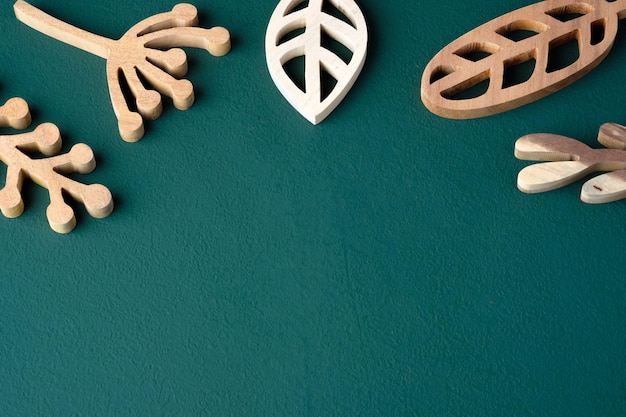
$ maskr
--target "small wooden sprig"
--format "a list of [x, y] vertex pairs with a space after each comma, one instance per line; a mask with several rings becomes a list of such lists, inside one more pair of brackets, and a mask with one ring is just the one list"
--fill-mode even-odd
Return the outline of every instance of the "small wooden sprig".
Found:
[[551, 161], [529, 166], [519, 172], [517, 184], [519, 189], [526, 193], [538, 193], [552, 190], [566, 186], [595, 172], [602, 171], [610, 171], [589, 180], [582, 185], [581, 200], [588, 203], [595, 204], [611, 202], [626, 198], [626, 127], [612, 123], [608, 123], [601, 126], [598, 136], [598, 140], [607, 149], [593, 149], [581, 142], [564, 136], [549, 134], [535, 134], [527, 135], [518, 139], [515, 145], [515, 155], [518, 159], [534, 161]]
[[[61, 148], [61, 138], [58, 128], [52, 123], [43, 123], [31, 132], [12, 135], [0, 135], [0, 158], [7, 166], [6, 182], [4, 188], [0, 190], [0, 209], [6, 217], [13, 218], [20, 216], [24, 210], [24, 204], [21, 193], [24, 178], [28, 177], [38, 184], [48, 189], [51, 202], [47, 209], [47, 217], [51, 228], [58, 233], [68, 233], [75, 227], [76, 221], [73, 209], [65, 202], [63, 192], [67, 192], [75, 199], [84, 204], [89, 214], [96, 218], [104, 218], [113, 211], [113, 202], [111, 193], [105, 186], [98, 184], [86, 185], [65, 177], [61, 173], [88, 173], [95, 169], [95, 160], [91, 148], [84, 144], [77, 144], [66, 154], [54, 156]], [[25, 101], [21, 99], [12, 99], [0, 108], [0, 127], [26, 128], [31, 120], [29, 109]], [[37, 151], [49, 157], [33, 159], [27, 153]]]
[[[229, 31], [222, 27], [216, 27], [209, 29], [195, 27], [198, 23], [197, 9], [191, 4], [178, 4], [171, 11], [150, 17], [137, 24], [129, 30], [117, 41], [91, 33], [63, 22], [45, 13], [22, 0], [18, 0], [14, 6], [16, 17], [25, 24], [51, 37], [101, 57], [107, 60], [107, 77], [112, 104], [117, 117], [120, 134], [125, 141], [135, 142], [142, 138], [145, 132], [143, 119], [156, 120], [162, 113], [161, 93], [171, 97], [175, 107], [181, 110], [188, 110], [194, 102], [193, 86], [189, 80], [178, 79], [187, 73], [187, 58], [185, 52], [177, 47], [192, 47], [205, 49], [214, 56], [222, 56], [228, 53], [231, 47]], [[133, 98], [127, 98], [124, 93], [124, 85], [128, 86]], [[154, 90], [150, 90], [143, 84], [142, 77]], [[130, 106], [126, 99], [134, 100], [134, 106]], [[137, 112], [130, 109], [136, 106]]]

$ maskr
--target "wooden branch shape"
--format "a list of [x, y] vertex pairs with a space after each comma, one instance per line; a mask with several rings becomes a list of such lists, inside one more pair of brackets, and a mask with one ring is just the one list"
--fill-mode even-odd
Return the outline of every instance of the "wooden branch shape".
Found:
[[[50, 123], [44, 123], [31, 132], [13, 135], [0, 135], [0, 159], [7, 165], [6, 182], [4, 188], [0, 190], [0, 209], [5, 216], [11, 218], [20, 216], [25, 209], [21, 193], [24, 178], [28, 177], [38, 184], [48, 189], [51, 202], [47, 209], [47, 217], [51, 228], [58, 233], [68, 233], [75, 227], [76, 221], [73, 210], [64, 200], [63, 192], [67, 192], [75, 199], [84, 204], [89, 214], [96, 218], [103, 218], [109, 215], [113, 209], [112, 195], [107, 188], [99, 184], [86, 185], [63, 176], [62, 173], [88, 173], [95, 169], [95, 160], [91, 148], [84, 144], [77, 144], [66, 154], [54, 156], [61, 148], [61, 138], [58, 128]], [[27, 104], [22, 99], [12, 99], [0, 108], [0, 126], [25, 127], [31, 122]], [[26, 154], [35, 151], [51, 157], [33, 159]]]
[[[183, 110], [190, 108], [194, 101], [193, 85], [186, 79], [177, 79], [187, 73], [187, 58], [185, 52], [177, 47], [193, 47], [205, 49], [214, 56], [223, 56], [229, 52], [231, 46], [229, 33], [225, 28], [219, 27], [208, 29], [196, 27], [198, 21], [196, 8], [189, 4], [178, 4], [171, 11], [147, 18], [133, 27], [119, 40], [112, 40], [77, 28], [59, 20], [41, 11], [22, 0], [18, 0], [14, 6], [16, 17], [25, 24], [49, 36], [101, 57], [107, 60], [107, 78], [112, 104], [117, 117], [120, 134], [125, 141], [135, 142], [141, 139], [145, 132], [143, 119], [156, 120], [162, 113], [161, 93], [171, 97], [176, 108]], [[133, 97], [125, 97], [123, 85], [128, 86]], [[127, 100], [134, 100], [137, 111], [132, 111]], [[156, 90], [147, 89], [143, 80], [148, 84]]]
[[[281, 0], [273, 13], [267, 29], [265, 44], [267, 65], [271, 76], [278, 89], [294, 108], [313, 124], [317, 124], [326, 118], [342, 101], [357, 79], [365, 62], [368, 34], [365, 19], [357, 4], [352, 0]], [[284, 68], [286, 63], [303, 55], [305, 60], [304, 77], [304, 86], [298, 86]], [[342, 56], [323, 43], [326, 37], [348, 49], [351, 56]], [[323, 80], [325, 76], [331, 77], [336, 83], [329, 93], [324, 91]], [[337, 14], [343, 15], [349, 23], [327, 12], [324, 5], [329, 5], [335, 8]]]
[[570, 184], [588, 175], [598, 171], [614, 171], [596, 177], [583, 184], [581, 198], [584, 202], [597, 204], [614, 201], [626, 197], [626, 127], [615, 124], [606, 124], [601, 127], [598, 137], [599, 142], [605, 145], [608, 149], [593, 149], [581, 142], [567, 137], [550, 134], [531, 134], [518, 139], [515, 145], [515, 155], [518, 159], [536, 161], [552, 161], [526, 167], [519, 172], [517, 184], [520, 190], [526, 193], [537, 193], [553, 190]]
[[[579, 2], [575, 0], [547, 0], [508, 13], [478, 27], [455, 40], [440, 51], [426, 66], [421, 80], [421, 95], [424, 105], [432, 112], [443, 117], [458, 119], [466, 119], [486, 116], [510, 110], [548, 95], [578, 80], [598, 65], [610, 51], [617, 34], [619, 19], [626, 17], [626, 0], [586, 0]], [[576, 43], [580, 55], [572, 62], [559, 62], [554, 57], [558, 48], [569, 43]]]

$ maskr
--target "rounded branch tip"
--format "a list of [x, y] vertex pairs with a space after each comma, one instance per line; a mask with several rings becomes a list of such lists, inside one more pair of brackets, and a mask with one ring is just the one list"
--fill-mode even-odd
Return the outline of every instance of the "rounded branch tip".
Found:
[[17, 188], [5, 186], [5, 188], [0, 191], [0, 207], [2, 212], [5, 217], [10, 218], [14, 218], [18, 217], [23, 213], [24, 209], [24, 204], [20, 192]]
[[223, 27], [216, 27], [209, 29], [207, 50], [210, 54], [214, 56], [223, 56], [230, 52], [231, 47], [231, 43], [229, 31]]
[[179, 110], [188, 110], [193, 104], [195, 100], [193, 85], [189, 80], [184, 79], [180, 80], [177, 80], [176, 84], [172, 92], [172, 99], [175, 107]]
[[174, 12], [178, 17], [182, 18], [187, 21], [191, 21], [193, 23], [197, 23], [197, 18], [198, 14], [197, 9], [194, 5], [187, 3], [181, 3], [176, 5], [172, 8], [172, 12]]
[[52, 123], [44, 123], [36, 127], [33, 132], [37, 137], [35, 142], [39, 151], [45, 155], [53, 155], [60, 151], [62, 144], [61, 134], [57, 126]]
[[164, 68], [167, 72], [176, 77], [181, 77], [185, 75], [188, 71], [188, 67], [187, 56], [184, 50], [180, 48], [173, 48], [162, 52], [162, 61]]
[[136, 95], [136, 101], [138, 110], [143, 117], [148, 120], [155, 120], [161, 115], [162, 111], [162, 104], [161, 95], [157, 92], [153, 90], [146, 90]]
[[61, 200], [60, 202], [52, 202], [48, 207], [46, 213], [50, 227], [56, 232], [62, 234], [66, 234], [72, 231], [76, 225], [76, 219], [72, 208]]
[[127, 142], [136, 142], [140, 140], [144, 135], [145, 131], [142, 117], [140, 114], [132, 112], [120, 117], [118, 121], [118, 126], [120, 134], [123, 140]]
[[101, 184], [92, 184], [87, 187], [82, 196], [84, 205], [91, 216], [95, 218], [104, 218], [110, 215], [114, 208], [113, 198], [109, 189]]
[[91, 148], [87, 145], [83, 143], [75, 144], [70, 150], [69, 155], [74, 169], [79, 173], [88, 173], [93, 171], [96, 166], [94, 154]]
[[9, 126], [16, 129], [23, 129], [29, 126], [32, 120], [27, 102], [21, 98], [10, 98], [0, 109], [0, 120], [4, 118]]

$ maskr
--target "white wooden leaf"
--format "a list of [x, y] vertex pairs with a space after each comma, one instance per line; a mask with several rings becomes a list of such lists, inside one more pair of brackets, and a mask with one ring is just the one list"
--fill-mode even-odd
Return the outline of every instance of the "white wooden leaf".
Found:
[[[282, 94], [307, 120], [314, 124], [319, 123], [331, 113], [343, 99], [356, 80], [365, 62], [368, 33], [363, 13], [353, 0], [281, 0], [272, 15], [266, 33], [266, 60], [271, 77]], [[304, 55], [304, 92], [291, 78], [283, 66], [291, 60]], [[326, 36], [342, 45], [351, 52], [351, 57], [346, 63], [340, 56], [323, 45], [323, 38]], [[322, 70], [336, 80], [336, 84], [327, 96], [323, 97], [322, 80]], [[325, 2], [333, 6], [347, 18], [350, 23], [324, 11], [323, 7]], [[293, 33], [297, 36], [288, 39]]]

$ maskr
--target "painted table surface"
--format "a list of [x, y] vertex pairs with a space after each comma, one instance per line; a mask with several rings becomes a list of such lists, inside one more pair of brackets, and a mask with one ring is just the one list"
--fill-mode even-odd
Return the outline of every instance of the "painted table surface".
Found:
[[[597, 69], [566, 89], [517, 110], [482, 119], [453, 121], [430, 114], [420, 101], [420, 80], [425, 64], [447, 43], [492, 18], [530, 3], [520, 0], [484, 0], [479, 8], [469, 2], [359, 0], [371, 33], [365, 69], [344, 101], [324, 122], [314, 127], [291, 107], [274, 86], [265, 64], [264, 34], [276, 2], [208, 1], [197, 3], [201, 27], [224, 26], [232, 33], [232, 52], [219, 60], [200, 50], [187, 50], [197, 102], [183, 113], [166, 102], [162, 118], [146, 125], [146, 136], [137, 144], [121, 141], [108, 95], [104, 60], [34, 32], [13, 17], [12, 1], [1, 2], [0, 83], [1, 102], [18, 95], [29, 101], [35, 125], [52, 121], [62, 130], [65, 150], [82, 141], [93, 148], [99, 167], [81, 180], [104, 184], [114, 193], [115, 211], [106, 219], [93, 219], [77, 205], [77, 227], [70, 235], [58, 235], [46, 225], [47, 191], [32, 183], [25, 183], [25, 213], [17, 219], [0, 218], [2, 276], [0, 283], [0, 416], [504, 416], [623, 416], [626, 412], [626, 201], [592, 206], [579, 201], [580, 184], [543, 194], [525, 195], [516, 189], [517, 173], [530, 163], [513, 157], [514, 141], [527, 133], [548, 132], [576, 138], [595, 148], [598, 128], [605, 122], [626, 123], [626, 91], [623, 87], [626, 34], [621, 29], [611, 53]], [[145, 17], [171, 9], [173, 2], [81, 1], [32, 0], [33, 5], [76, 26], [115, 39]]]

